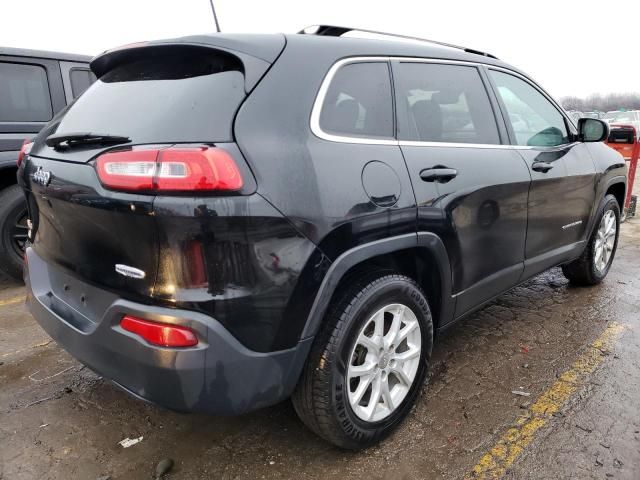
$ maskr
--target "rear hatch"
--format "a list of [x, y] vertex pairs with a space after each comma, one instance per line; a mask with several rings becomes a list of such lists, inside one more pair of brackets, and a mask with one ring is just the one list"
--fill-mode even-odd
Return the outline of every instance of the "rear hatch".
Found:
[[[100, 78], [85, 93], [53, 119], [38, 136], [19, 173], [19, 181], [26, 191], [32, 227], [30, 237], [35, 251], [50, 264], [61, 267], [75, 278], [116, 291], [132, 299], [140, 300], [152, 296], [158, 269], [159, 234], [154, 216], [153, 203], [163, 172], [168, 172], [164, 182], [171, 190], [162, 194], [194, 196], [194, 187], [199, 195], [243, 195], [255, 190], [254, 180], [236, 148], [228, 148], [233, 141], [233, 122], [236, 112], [248, 93], [270, 66], [270, 62], [217, 46], [205, 46], [179, 42], [152, 44], [108, 52], [92, 61], [92, 68]], [[233, 160], [246, 181], [227, 192], [214, 191], [207, 182], [177, 183], [183, 168], [180, 158], [194, 158], [203, 163], [225, 161], [225, 151], [235, 152]], [[151, 175], [150, 169], [154, 171], [152, 183], [145, 185], [144, 175]], [[170, 159], [161, 169], [161, 158]], [[116, 160], [105, 164], [105, 158]]]

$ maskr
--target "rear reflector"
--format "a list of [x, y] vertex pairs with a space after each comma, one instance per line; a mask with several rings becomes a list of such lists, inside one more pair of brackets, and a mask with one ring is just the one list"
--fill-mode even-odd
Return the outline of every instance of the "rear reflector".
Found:
[[188, 192], [193, 191], [237, 191], [243, 187], [243, 179], [233, 158], [224, 150], [212, 147], [181, 148], [175, 147], [162, 149], [142, 149], [112, 152], [104, 154], [98, 157], [96, 165], [99, 178], [105, 187], [116, 190], [134, 191]]
[[33, 143], [30, 139], [25, 139], [19, 152], [17, 161], [17, 165], [19, 168], [21, 164], [24, 159], [24, 158], [30, 151], [32, 147]]
[[175, 325], [150, 321], [126, 315], [120, 322], [120, 326], [125, 330], [133, 333], [139, 336], [151, 344], [166, 347], [189, 347], [197, 345], [198, 341], [194, 332], [190, 328]]

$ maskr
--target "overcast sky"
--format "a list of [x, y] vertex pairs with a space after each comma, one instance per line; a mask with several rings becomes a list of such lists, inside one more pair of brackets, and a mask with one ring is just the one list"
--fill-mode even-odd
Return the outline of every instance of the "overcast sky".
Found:
[[[534, 1], [464, 0], [433, 1], [417, 0], [317, 0], [214, 0], [223, 32], [278, 32], [293, 33], [308, 25], [319, 24], [345, 25], [423, 37], [462, 45], [489, 52], [527, 72], [555, 97], [570, 95], [584, 96], [591, 93], [640, 92], [640, 0], [617, 0], [614, 4], [582, 0], [538, 0]], [[46, 49], [94, 55], [114, 46], [138, 41], [214, 31], [214, 25], [208, 0], [2, 0], [0, 7], [0, 46]], [[624, 63], [635, 60], [635, 65]]]

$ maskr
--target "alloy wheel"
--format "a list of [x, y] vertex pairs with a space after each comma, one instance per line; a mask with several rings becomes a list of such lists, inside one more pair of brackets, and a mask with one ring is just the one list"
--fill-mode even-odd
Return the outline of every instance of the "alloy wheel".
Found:
[[390, 304], [380, 309], [367, 320], [358, 335], [351, 354], [347, 374], [348, 396], [350, 405], [354, 413], [363, 421], [374, 422], [383, 420], [393, 413], [401, 404], [409, 392], [416, 376], [421, 356], [422, 336], [418, 320], [414, 312], [407, 306], [400, 304]]
[[599, 225], [595, 242], [594, 243], [594, 265], [598, 273], [602, 274], [606, 271], [609, 261], [612, 255], [615, 243], [617, 229], [617, 225], [615, 213], [611, 210], [607, 210], [604, 214]]

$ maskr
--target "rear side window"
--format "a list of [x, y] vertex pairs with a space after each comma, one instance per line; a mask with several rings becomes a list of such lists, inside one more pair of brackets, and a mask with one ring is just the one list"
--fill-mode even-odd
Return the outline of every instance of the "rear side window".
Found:
[[0, 121], [7, 122], [41, 122], [50, 120], [52, 116], [52, 107], [46, 72], [44, 68], [36, 65], [32, 65], [0, 62]]
[[499, 144], [500, 140], [494, 114], [485, 88], [479, 73], [475, 67], [430, 63], [417, 63], [401, 62], [394, 69], [398, 99], [403, 105], [406, 116], [400, 124], [405, 126], [400, 133], [401, 140], [431, 142], [486, 144]]
[[527, 82], [513, 75], [493, 70], [489, 71], [508, 114], [508, 119], [514, 132], [517, 145], [524, 146], [551, 147], [569, 143], [569, 136], [563, 115], [559, 111], [543, 94]]
[[89, 87], [96, 79], [95, 75], [91, 71], [87, 69], [74, 68], [69, 71], [72, 93], [74, 99], [79, 96], [86, 91]]
[[54, 132], [60, 134], [86, 131], [131, 137], [133, 143], [206, 142], [233, 141], [232, 128], [234, 115], [245, 96], [243, 67], [241, 61], [234, 56], [208, 48], [174, 48], [169, 51], [138, 52], [138, 58], [119, 65], [103, 75], [76, 100], [61, 118]]
[[320, 118], [320, 127], [324, 132], [336, 135], [355, 137], [378, 138], [394, 138], [393, 107], [389, 67], [386, 62], [372, 62], [347, 64], [339, 69], [333, 78], [323, 102]]

